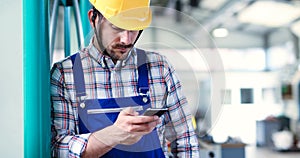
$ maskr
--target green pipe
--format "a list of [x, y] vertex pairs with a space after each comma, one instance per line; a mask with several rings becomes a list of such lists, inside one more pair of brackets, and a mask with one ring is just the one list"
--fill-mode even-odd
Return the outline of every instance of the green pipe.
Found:
[[51, 133], [50, 128], [50, 92], [49, 88], [50, 82], [50, 77], [49, 72], [50, 66], [49, 57], [48, 12], [48, 1], [44, 0], [23, 0], [23, 79], [24, 99], [23, 97], [24, 105], [24, 158], [45, 158], [50, 157], [50, 138]]
[[71, 12], [71, 6], [65, 6], [64, 9], [64, 45], [65, 57], [69, 56], [70, 54], [71, 45], [70, 42], [71, 44], [70, 30], [70, 26], [71, 20], [70, 22]]
[[84, 44], [86, 47], [89, 43], [90, 42], [88, 38], [87, 38], [91, 30], [91, 28], [88, 17], [87, 12], [88, 14], [89, 9], [91, 9], [91, 5], [89, 1], [87, 0], [81, 0], [79, 6], [80, 4], [80, 10], [82, 25], [85, 42]]

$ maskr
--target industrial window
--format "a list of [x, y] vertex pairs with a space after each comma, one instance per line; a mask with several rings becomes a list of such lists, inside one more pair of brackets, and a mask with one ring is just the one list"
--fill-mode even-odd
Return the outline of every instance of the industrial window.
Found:
[[241, 104], [252, 104], [254, 103], [253, 99], [254, 101], [253, 96], [253, 89], [251, 88], [242, 88], [240, 89], [241, 99]]

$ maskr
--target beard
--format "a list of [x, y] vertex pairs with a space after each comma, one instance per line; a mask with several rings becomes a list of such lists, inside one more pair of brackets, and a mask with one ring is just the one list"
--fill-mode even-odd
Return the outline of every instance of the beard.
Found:
[[112, 49], [123, 49], [132, 48], [133, 46], [133, 44], [130, 44], [126, 45], [117, 43], [117, 44], [112, 45]]
[[106, 49], [105, 51], [106, 55], [108, 55], [115, 63], [118, 60], [124, 60], [128, 55], [131, 49], [133, 48], [133, 44], [126, 45], [122, 44], [118, 44], [118, 43], [113, 45], [109, 48], [111, 49]]

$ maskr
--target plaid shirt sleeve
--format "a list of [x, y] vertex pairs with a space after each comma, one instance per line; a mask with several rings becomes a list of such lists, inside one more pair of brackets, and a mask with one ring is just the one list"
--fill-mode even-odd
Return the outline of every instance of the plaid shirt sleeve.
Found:
[[186, 158], [195, 158], [199, 157], [199, 145], [197, 137], [192, 124], [191, 113], [187, 101], [186, 97], [182, 94], [182, 87], [178, 77], [173, 67], [169, 63], [165, 57], [164, 62], [164, 76], [167, 88], [166, 105], [169, 109], [169, 115], [165, 118], [166, 124], [165, 134], [168, 140], [172, 143], [171, 148], [172, 153], [175, 157]]
[[88, 138], [90, 134], [84, 134], [80, 135], [75, 131], [79, 131], [76, 128], [76, 119], [77, 117], [74, 112], [77, 109], [73, 106], [71, 101], [71, 97], [67, 90], [67, 84], [65, 83], [65, 79], [64, 72], [67, 71], [62, 69], [62, 63], [58, 63], [53, 66], [51, 73], [51, 99], [52, 107], [51, 111], [52, 123], [52, 139], [51, 143], [52, 157], [64, 157], [62, 158], [71, 157], [80, 157], [82, 152], [84, 151], [87, 143]]

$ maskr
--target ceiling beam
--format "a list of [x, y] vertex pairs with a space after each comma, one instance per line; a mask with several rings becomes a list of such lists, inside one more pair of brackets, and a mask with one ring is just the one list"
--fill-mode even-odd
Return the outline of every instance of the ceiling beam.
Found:
[[211, 30], [225, 22], [225, 20], [235, 15], [235, 13], [236, 13], [248, 6], [249, 4], [252, 0], [242, 0], [244, 1], [236, 0], [230, 0], [224, 4], [219, 10], [215, 12], [210, 16], [206, 19], [204, 19], [202, 23], [205, 28], [209, 31], [211, 31]]

